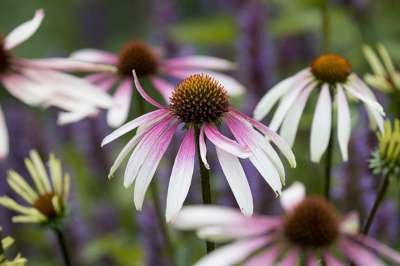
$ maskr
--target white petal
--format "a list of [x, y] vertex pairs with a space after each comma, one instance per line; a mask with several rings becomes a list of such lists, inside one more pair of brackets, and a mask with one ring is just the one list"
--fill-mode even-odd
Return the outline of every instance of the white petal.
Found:
[[344, 217], [340, 224], [340, 231], [344, 233], [352, 235], [360, 233], [359, 232], [360, 226], [360, 222], [359, 217], [357, 212], [351, 212]]
[[288, 188], [283, 191], [281, 196], [280, 198], [280, 202], [284, 210], [288, 213], [299, 203], [304, 199], [306, 195], [305, 186], [301, 183], [296, 181]]
[[200, 151], [201, 159], [203, 163], [206, 168], [206, 169], [210, 169], [210, 167], [208, 163], [206, 158], [207, 152], [207, 147], [205, 141], [204, 132], [204, 128], [205, 126], [203, 125], [200, 130], [199, 137], [199, 147]]
[[348, 157], [348, 145], [350, 137], [351, 129], [351, 121], [350, 112], [346, 97], [342, 87], [339, 84], [337, 87], [337, 102], [338, 126], [337, 130], [339, 146], [342, 154], [343, 161], [347, 161]]
[[237, 157], [234, 156], [217, 147], [216, 146], [216, 150], [219, 162], [226, 178], [230, 187], [241, 210], [245, 215], [252, 215], [253, 211], [253, 200], [249, 184], [243, 169]]
[[132, 83], [130, 79], [125, 79], [119, 86], [116, 91], [113, 97], [113, 103], [107, 114], [107, 123], [112, 127], [117, 127], [122, 125], [126, 121], [129, 112], [132, 95]]
[[290, 147], [293, 147], [299, 124], [300, 120], [311, 91], [313, 89], [312, 85], [305, 88], [293, 105], [291, 109], [288, 112], [284, 120], [280, 129], [280, 134], [282, 138], [284, 138]]
[[4, 47], [7, 51], [14, 48], [28, 39], [34, 34], [41, 24], [44, 17], [44, 11], [41, 9], [37, 10], [36, 11], [34, 17], [30, 20], [20, 25], [7, 35], [4, 41]]
[[[69, 112], [60, 112], [57, 119], [57, 124], [60, 125], [64, 125], [72, 123], [75, 123], [85, 118], [90, 117], [96, 116], [98, 114], [98, 110], [95, 108], [91, 106], [87, 106], [87, 104], [83, 103], [82, 104], [82, 105], [86, 105], [87, 108], [82, 109], [80, 110], [76, 110]], [[60, 107], [59, 105], [56, 106]]]
[[26, 60], [20, 59], [20, 61], [24, 66], [31, 67], [36, 67], [46, 69], [56, 70], [70, 72], [109, 72], [113, 73], [117, 72], [116, 67], [111, 65], [99, 64], [87, 62], [80, 61], [68, 58], [47, 58], [43, 59], [32, 59]]
[[69, 56], [73, 59], [89, 62], [98, 63], [112, 64], [116, 64], [118, 60], [117, 56], [116, 55], [109, 52], [104, 51], [95, 49], [83, 49], [76, 51]]
[[180, 57], [167, 60], [166, 63], [167, 67], [176, 68], [182, 68], [186, 69], [191, 68], [196, 68], [214, 70], [231, 70], [235, 68], [235, 64], [227, 60], [215, 57], [207, 56], [183, 56], [185, 57]]
[[321, 90], [315, 110], [312, 125], [311, 132], [310, 149], [311, 161], [315, 162], [319, 162], [323, 154], [327, 148], [329, 143], [330, 138], [332, 110], [331, 106], [332, 104], [330, 95], [329, 90], [329, 85], [324, 84], [321, 89]]
[[183, 140], [174, 162], [168, 188], [166, 210], [166, 219], [169, 223], [176, 215], [182, 207], [188, 193], [190, 186], [192, 178], [194, 168], [195, 154], [195, 147], [194, 132], [193, 128], [189, 128]]
[[3, 111], [2, 110], [1, 105], [0, 108], [0, 160], [2, 160], [8, 155], [9, 149], [9, 142], [7, 130], [7, 127]]

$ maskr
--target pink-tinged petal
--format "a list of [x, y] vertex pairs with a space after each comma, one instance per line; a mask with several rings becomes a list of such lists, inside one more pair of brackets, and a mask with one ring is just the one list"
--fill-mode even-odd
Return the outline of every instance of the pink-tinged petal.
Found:
[[98, 63], [111, 64], [116, 65], [118, 61], [118, 57], [114, 54], [109, 52], [104, 51], [95, 49], [81, 49], [71, 54], [70, 57], [73, 59], [89, 62]]
[[240, 144], [248, 146], [251, 152], [249, 159], [256, 168], [260, 173], [267, 183], [269, 184], [276, 194], [281, 194], [282, 184], [280, 174], [271, 160], [261, 147], [256, 137], [254, 137], [255, 131], [253, 128], [249, 127], [249, 125], [233, 116], [227, 116], [226, 123], [229, 128], [234, 136], [239, 142]]
[[194, 266], [227, 266], [234, 265], [240, 262], [248, 256], [259, 248], [266, 244], [266, 240], [264, 236], [259, 238], [239, 241], [232, 244], [226, 245], [222, 247], [215, 250], [194, 264]]
[[237, 210], [232, 208], [219, 206], [192, 205], [188, 207], [183, 207], [179, 214], [175, 218], [173, 222], [173, 226], [181, 230], [192, 230], [209, 226], [222, 225], [237, 224], [243, 221], [244, 216]]
[[311, 84], [304, 89], [294, 103], [292, 107], [288, 112], [281, 126], [280, 130], [280, 134], [286, 141], [290, 147], [293, 147], [299, 124], [300, 120], [311, 91], [312, 91], [313, 87]]
[[41, 24], [44, 17], [44, 11], [41, 9], [35, 11], [34, 17], [30, 20], [20, 25], [10, 32], [6, 37], [4, 41], [4, 47], [7, 51], [8, 50], [12, 49], [19, 45], [31, 37], [37, 30]]
[[320, 261], [321, 263], [321, 260], [317, 259], [315, 255], [314, 254], [310, 254], [307, 259], [307, 266], [319, 266], [321, 265]]
[[[144, 164], [149, 154], [154, 148], [155, 145], [160, 142], [160, 139], [164, 133], [168, 130], [172, 121], [171, 117], [166, 117], [159, 122], [150, 130], [146, 134], [137, 146], [131, 155], [127, 164], [124, 175], [124, 186], [129, 187], [134, 181], [137, 177], [143, 164]], [[150, 122], [154, 123], [153, 121]]]
[[230, 96], [235, 96], [243, 94], [245, 90], [244, 86], [241, 84], [235, 79], [227, 75], [207, 70], [187, 70], [169, 69], [165, 69], [165, 72], [170, 75], [179, 79], [184, 79], [188, 77], [189, 76], [196, 74], [206, 74], [210, 76], [222, 84], [224, 88]]
[[19, 74], [10, 73], [2, 76], [0, 78], [4, 86], [11, 95], [12, 95], [26, 104], [30, 105], [34, 105], [45, 104], [54, 92], [53, 89], [38, 83], [24, 76]]
[[285, 140], [272, 130], [260, 122], [249, 117], [238, 111], [231, 109], [230, 114], [239, 119], [243, 121], [247, 121], [248, 122], [267, 137], [268, 140], [273, 142], [284, 156], [285, 156], [288, 161], [293, 168], [296, 167], [296, 161], [295, 156], [289, 145], [287, 144]]
[[345, 216], [341, 222], [340, 227], [340, 231], [346, 234], [356, 234], [359, 232], [360, 224], [359, 216], [357, 212], [353, 211]]
[[195, 154], [195, 147], [194, 130], [191, 126], [187, 132], [183, 140], [178, 152], [173, 166], [169, 183], [168, 188], [166, 208], [166, 217], [167, 223], [171, 221], [181, 209], [188, 193], [190, 186], [192, 178], [194, 168]]
[[347, 161], [348, 157], [348, 144], [350, 139], [351, 127], [351, 121], [350, 112], [346, 97], [343, 90], [342, 86], [337, 86], [337, 106], [338, 122], [337, 120], [338, 128], [337, 130], [339, 146], [341, 151], [343, 161]]
[[214, 70], [232, 70], [235, 68], [235, 64], [227, 60], [219, 58], [208, 56], [186, 56], [182, 57], [170, 59], [165, 62], [167, 68], [180, 68], [187, 69], [196, 68]]
[[384, 265], [381, 260], [378, 259], [374, 254], [358, 244], [357, 244], [346, 239], [343, 239], [340, 243], [339, 245], [342, 252], [353, 262], [357, 265], [361, 266], [368, 265], [373, 265], [375, 266]]
[[134, 81], [136, 88], [141, 96], [145, 100], [149, 103], [155, 106], [156, 107], [160, 108], [164, 108], [163, 106], [147, 94], [143, 88], [136, 74], [135, 70], [132, 71], [134, 77]]
[[148, 155], [138, 174], [135, 184], [134, 193], [134, 203], [137, 210], [141, 210], [145, 196], [145, 192], [146, 192], [151, 181], [158, 166], [160, 161], [167, 149], [177, 128], [177, 124], [170, 127], [160, 138], [159, 142], [155, 145], [152, 150]]
[[284, 258], [280, 261], [279, 265], [282, 266], [297, 266], [300, 257], [300, 253], [298, 248], [291, 248], [284, 256]]
[[123, 161], [134, 148], [153, 127], [154, 123], [149, 124], [151, 125], [142, 125], [142, 126], [138, 128], [136, 135], [126, 144], [118, 155], [113, 164], [108, 175], [108, 178], [111, 178], [122, 163]]
[[289, 213], [293, 210], [294, 207], [302, 201], [303, 201], [306, 195], [305, 187], [302, 183], [295, 181], [290, 187], [283, 191], [280, 200], [281, 205], [286, 212]]
[[107, 123], [112, 127], [118, 127], [122, 125], [126, 120], [129, 112], [132, 95], [132, 83], [130, 79], [125, 79], [119, 86], [116, 91], [113, 97], [113, 103], [107, 114]]
[[220, 148], [216, 147], [216, 151], [219, 162], [229, 185], [240, 208], [243, 214], [248, 216], [253, 214], [253, 200], [249, 184], [243, 169], [238, 158]]
[[276, 132], [281, 125], [285, 117], [289, 110], [293, 105], [295, 101], [303, 90], [308, 87], [314, 87], [317, 83], [313, 81], [311, 77], [305, 79], [300, 82], [296, 83], [291, 89], [281, 100], [274, 114], [269, 126], [272, 130]]
[[7, 127], [3, 111], [2, 110], [1, 105], [0, 108], [0, 160], [2, 160], [8, 155], [9, 149], [9, 140], [7, 131]]
[[324, 260], [326, 264], [326, 266], [344, 266], [345, 264], [340, 261], [329, 252], [325, 252], [327, 253], [324, 253]]
[[269, 112], [279, 99], [284, 95], [291, 89], [300, 81], [305, 79], [309, 79], [310, 75], [311, 75], [309, 69], [306, 69], [301, 71], [294, 76], [288, 78], [280, 82], [270, 89], [268, 91], [261, 99], [255, 108], [254, 113], [254, 118], [258, 120], [262, 120]]
[[153, 76], [150, 78], [152, 84], [159, 92], [162, 95], [166, 102], [169, 102], [173, 91], [175, 86], [172, 84], [163, 79]]
[[311, 130], [310, 145], [310, 149], [311, 161], [315, 162], [319, 162], [323, 154], [327, 148], [329, 143], [331, 130], [332, 116], [332, 104], [331, 97], [329, 91], [329, 85], [325, 84], [322, 87], [317, 103], [314, 114]]
[[273, 246], [264, 251], [261, 252], [261, 254], [253, 256], [242, 265], [246, 266], [251, 266], [270, 265], [274, 265], [281, 251], [281, 247], [278, 245], [273, 245]]
[[47, 58], [45, 59], [20, 59], [19, 62], [23, 65], [27, 67], [35, 67], [47, 69], [63, 71], [70, 72], [108, 72], [113, 73], [117, 72], [117, 68], [112, 65], [100, 64], [75, 60], [70, 58]]
[[150, 123], [154, 120], [159, 120], [169, 115], [170, 114], [168, 110], [166, 109], [160, 109], [148, 113], [137, 118], [125, 124], [119, 128], [115, 130], [110, 134], [105, 137], [102, 142], [101, 146], [103, 146], [113, 141], [123, 135], [133, 130], [139, 126], [146, 123]]
[[203, 163], [206, 168], [206, 169], [210, 169], [210, 167], [208, 163], [206, 157], [207, 151], [206, 142], [205, 144], [204, 130], [204, 126], [202, 126], [199, 133], [199, 146], [201, 159]]
[[250, 155], [249, 151], [245, 147], [230, 139], [221, 134], [215, 126], [211, 124], [206, 125], [204, 129], [205, 134], [210, 141], [215, 145], [221, 149], [222, 149], [238, 157], [243, 158], [248, 158]]
[[88, 105], [85, 109], [72, 111], [68, 112], [60, 112], [57, 119], [57, 124], [60, 125], [64, 125], [72, 123], [75, 123], [85, 118], [89, 117], [93, 117], [97, 115], [98, 114], [98, 110], [96, 108], [89, 106]]
[[[96, 82], [91, 82], [102, 91], [104, 92], [108, 92], [119, 79], [117, 76], [111, 76], [101, 80], [100, 80]], [[132, 85], [131, 83], [131, 89], [132, 87], [133, 83]], [[88, 80], [87, 78], [84, 79]]]
[[90, 82], [95, 84], [96, 83], [101, 82], [108, 79], [112, 76], [115, 76], [109, 73], [94, 73], [96, 74], [91, 74], [84, 77], [84, 79]]
[[370, 248], [375, 251], [380, 255], [384, 257], [392, 262], [396, 263], [396, 265], [400, 265], [400, 253], [397, 251], [367, 236], [360, 235], [353, 237], [365, 246]]

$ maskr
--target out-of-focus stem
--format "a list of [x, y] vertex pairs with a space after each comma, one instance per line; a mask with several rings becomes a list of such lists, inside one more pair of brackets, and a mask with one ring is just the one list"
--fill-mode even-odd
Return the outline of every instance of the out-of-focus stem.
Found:
[[70, 266], [72, 265], [71, 262], [69, 255], [67, 246], [64, 235], [63, 231], [59, 228], [58, 227], [54, 227], [53, 230], [55, 233], [62, 255], [65, 266]]
[[323, 0], [322, 3], [321, 9], [322, 23], [321, 27], [323, 43], [323, 52], [327, 53], [328, 52], [329, 52], [331, 48], [330, 45], [330, 40], [331, 34], [330, 23], [329, 4], [329, 0]]

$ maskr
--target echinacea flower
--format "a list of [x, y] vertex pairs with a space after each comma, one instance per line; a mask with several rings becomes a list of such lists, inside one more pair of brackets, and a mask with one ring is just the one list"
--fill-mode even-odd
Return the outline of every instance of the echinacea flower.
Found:
[[329, 143], [333, 121], [332, 120], [332, 112], [335, 102], [337, 115], [337, 131], [338, 141], [343, 161], [347, 161], [348, 157], [348, 146], [351, 130], [351, 116], [348, 102], [348, 98], [354, 98], [363, 102], [368, 114], [373, 127], [377, 126], [381, 130], [383, 130], [383, 120], [384, 112], [382, 107], [377, 101], [374, 95], [371, 91], [357, 75], [352, 72], [350, 63], [341, 56], [334, 54], [324, 54], [315, 59], [311, 66], [288, 78], [280, 82], [267, 92], [255, 108], [254, 117], [258, 120], [263, 119], [271, 110], [274, 105], [279, 101], [279, 104], [273, 116], [269, 126], [272, 130], [276, 131], [280, 128], [280, 135], [288, 142], [290, 146], [293, 146], [302, 113], [312, 91], [320, 92], [315, 109], [311, 128], [310, 145], [310, 157], [313, 162], [319, 162]]
[[[111, 102], [109, 96], [101, 92], [94, 86], [85, 80], [58, 71], [63, 69], [68, 70], [72, 67], [82, 70], [96, 70], [103, 69], [107, 66], [98, 66], [94, 64], [83, 63], [75, 60], [58, 58], [59, 59], [38, 59], [38, 60], [19, 58], [12, 54], [12, 50], [24, 42], [32, 36], [40, 26], [44, 16], [43, 10], [37, 10], [33, 18], [17, 27], [4, 38], [0, 36], [0, 82], [9, 93], [26, 104], [45, 107], [52, 106], [56, 106], [67, 111], [68, 115], [64, 114], [60, 116], [60, 120], [71, 120], [70, 112], [76, 113], [82, 111], [94, 113], [98, 107], [108, 108]], [[0, 107], [0, 160], [8, 154], [9, 148], [9, 143], [6, 125], [3, 112]]]
[[[394, 65], [390, 56], [386, 48], [382, 44], [378, 44], [377, 48], [379, 56], [375, 53], [371, 47], [366, 45], [363, 48], [363, 53], [369, 64], [372, 69], [373, 73], [366, 74], [364, 77], [365, 81], [371, 86], [376, 88], [384, 92], [392, 93], [400, 90], [400, 72], [395, 69]], [[381, 62], [380, 57], [382, 60]]]
[[175, 85], [166, 78], [175, 78], [180, 80], [190, 75], [197, 73], [206, 73], [224, 82], [224, 84], [229, 85], [228, 94], [235, 95], [242, 93], [244, 89], [236, 80], [222, 73], [216, 72], [230, 70], [234, 69], [234, 64], [226, 60], [208, 56], [189, 56], [167, 59], [163, 57], [158, 49], [152, 47], [144, 42], [137, 40], [133, 40], [124, 45], [118, 54], [92, 49], [86, 49], [80, 50], [72, 54], [71, 58], [83, 61], [110, 65], [114, 67], [113, 71], [102, 71], [99, 73], [88, 76], [87, 80], [100, 87], [105, 91], [109, 91], [114, 86], [116, 86], [113, 107], [109, 109], [107, 116], [108, 124], [113, 127], [117, 127], [123, 124], [127, 120], [132, 94], [133, 87], [132, 70], [135, 70], [140, 79], [146, 78], [159, 93], [168, 101]]
[[0, 197], [0, 204], [20, 214], [13, 217], [12, 221], [16, 223], [35, 223], [48, 224], [57, 223], [65, 214], [69, 194], [70, 182], [70, 178], [68, 174], [63, 175], [61, 163], [54, 155], [50, 154], [48, 162], [48, 173], [37, 151], [30, 151], [30, 158], [25, 158], [25, 164], [28, 171], [34, 184], [34, 188], [16, 172], [12, 170], [8, 173], [7, 181], [11, 188], [25, 201], [27, 205], [23, 205], [17, 202], [13, 199], [7, 196]]
[[241, 265], [253, 266], [266, 265], [304, 265], [311, 266], [323, 264], [329, 266], [346, 265], [349, 260], [359, 266], [373, 266], [384, 265], [378, 255], [396, 265], [400, 265], [400, 254], [386, 246], [371, 238], [358, 233], [358, 216], [354, 213], [341, 217], [333, 206], [323, 198], [318, 196], [305, 196], [305, 187], [300, 183], [295, 183], [290, 188], [283, 192], [280, 199], [282, 206], [286, 213], [281, 216], [260, 216], [246, 217], [236, 210], [228, 207], [208, 206], [191, 206], [183, 208], [176, 218], [174, 227], [184, 230], [197, 230], [198, 237], [221, 242], [234, 242], [222, 246], [198, 261], [194, 266], [216, 266]]
[[[253, 210], [252, 196], [249, 185], [242, 167], [238, 158], [248, 158], [275, 192], [280, 194], [285, 176], [284, 167], [278, 155], [270, 143], [274, 143], [294, 167], [296, 162], [292, 151], [280, 137], [267, 127], [230, 107], [227, 93], [222, 83], [205, 74], [198, 74], [190, 76], [179, 83], [172, 93], [169, 106], [163, 106], [149, 96], [143, 89], [134, 71], [134, 80], [137, 89], [144, 99], [158, 109], [134, 119], [114, 131], [103, 140], [104, 145], [137, 128], [135, 136], [130, 140], [119, 154], [110, 171], [109, 176], [113, 175], [124, 159], [131, 153], [124, 175], [124, 184], [126, 188], [135, 182], [134, 193], [134, 202], [137, 209], [141, 209], [146, 191], [152, 179], [157, 167], [175, 132], [179, 129], [185, 133], [173, 166], [168, 189], [166, 212], [166, 217], [169, 222], [181, 208], [189, 190], [193, 173], [197, 143], [199, 147], [198, 152], [205, 167], [209, 168], [206, 157], [207, 151], [205, 137], [215, 145], [218, 160], [241, 210], [247, 215], [252, 214]], [[218, 128], [227, 126], [237, 141], [235, 141], [222, 134]]]
[[9, 247], [13, 245], [14, 241], [14, 239], [8, 236], [3, 238], [1, 232], [2, 232], [2, 228], [0, 226], [0, 266], [22, 266], [26, 265], [27, 261], [25, 258], [24, 258], [19, 254], [13, 259], [10, 260], [6, 258], [5, 252]]

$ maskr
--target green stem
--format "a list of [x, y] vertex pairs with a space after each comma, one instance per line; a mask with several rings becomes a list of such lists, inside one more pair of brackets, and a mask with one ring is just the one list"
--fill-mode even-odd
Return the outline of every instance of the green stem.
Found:
[[0, 256], [4, 256], [1, 258], [0, 257], [0, 262], [1, 264], [4, 260], [5, 262], [5, 251], [2, 244], [2, 238], [3, 240], [2, 234], [0, 229]]
[[332, 123], [329, 142], [327, 149], [325, 165], [325, 176], [324, 191], [324, 195], [325, 197], [329, 202], [330, 198], [331, 176], [331, 172], [333, 159], [334, 137], [334, 123]]
[[373, 220], [380, 205], [381, 204], [384, 197], [389, 186], [389, 175], [385, 175], [383, 179], [383, 181], [381, 185], [372, 208], [369, 214], [366, 222], [363, 228], [362, 229], [362, 234], [367, 235], [372, 224]]
[[63, 232], [60, 228], [56, 227], [54, 227], [53, 230], [55, 234], [61, 251], [64, 263], [65, 266], [70, 266], [72, 265], [71, 262], [68, 252], [67, 243], [66, 245], [65, 237]]
[[323, 46], [323, 50], [325, 53], [329, 52], [331, 48], [330, 45], [330, 36], [331, 32], [330, 25], [329, 4], [329, 0], [323, 0], [322, 3], [321, 9], [322, 23], [321, 27], [322, 35]]
[[[202, 194], [203, 204], [208, 205], [212, 203], [211, 195], [211, 191], [210, 178], [209, 172], [205, 166], [201, 158], [200, 152], [199, 141], [196, 141], [196, 147], [199, 165], [200, 166], [200, 170], [201, 184]], [[215, 244], [212, 242], [206, 241], [206, 249], [207, 253], [209, 253], [215, 249]], [[195, 132], [196, 138], [194, 139], [198, 140], [199, 138], [199, 131], [198, 127], [195, 127]]]

